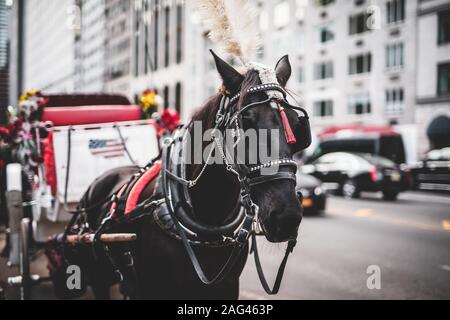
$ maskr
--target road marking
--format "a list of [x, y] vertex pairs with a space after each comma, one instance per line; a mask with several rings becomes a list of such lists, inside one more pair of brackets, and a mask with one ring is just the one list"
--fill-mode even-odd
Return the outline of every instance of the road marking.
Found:
[[352, 217], [365, 218], [380, 222], [386, 223], [394, 225], [410, 227], [417, 229], [428, 231], [450, 232], [450, 221], [446, 220], [444, 221], [449, 222], [441, 225], [437, 225], [417, 222], [410, 220], [398, 218], [394, 218], [389, 216], [379, 214], [375, 214], [374, 210], [364, 209], [358, 210], [353, 212], [348, 210], [338, 210], [334, 209], [331, 211], [330, 209], [330, 214]]
[[373, 210], [369, 209], [363, 209], [356, 211], [354, 214], [356, 217], [365, 218], [369, 217], [373, 215]]
[[259, 294], [254, 292], [244, 290], [240, 292], [240, 299], [243, 300], [260, 300], [258, 301], [268, 300], [267, 298]]
[[442, 270], [450, 272], [450, 266], [446, 265], [443, 265], [439, 267], [442, 269]]
[[442, 228], [446, 231], [450, 231], [450, 220], [443, 220], [442, 224]]
[[380, 216], [376, 216], [372, 217], [372, 219], [390, 224], [402, 226], [405, 226], [414, 228], [427, 231], [443, 231], [441, 230], [443, 229], [438, 226], [430, 224], [421, 223], [409, 220], [397, 218], [393, 218], [385, 216], [379, 215]]

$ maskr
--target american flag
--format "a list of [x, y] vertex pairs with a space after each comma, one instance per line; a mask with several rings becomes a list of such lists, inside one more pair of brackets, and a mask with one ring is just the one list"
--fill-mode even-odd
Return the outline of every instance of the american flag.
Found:
[[125, 148], [120, 140], [106, 139], [91, 139], [89, 142], [89, 149], [94, 156], [100, 156], [106, 159], [115, 158], [124, 156], [125, 152]]

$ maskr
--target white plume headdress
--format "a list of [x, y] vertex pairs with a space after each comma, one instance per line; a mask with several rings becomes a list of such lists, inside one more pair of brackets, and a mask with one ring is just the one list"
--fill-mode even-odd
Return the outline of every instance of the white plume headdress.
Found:
[[256, 23], [257, 13], [255, 9], [250, 4], [248, 0], [197, 0], [202, 21], [209, 32], [209, 38], [221, 48], [224, 52], [237, 58], [245, 65], [255, 58], [260, 45], [260, 39]]
[[[231, 55], [239, 60], [247, 70], [253, 69], [259, 71], [261, 83], [278, 83], [275, 70], [253, 61], [257, 53], [260, 48], [261, 42], [257, 26], [257, 10], [246, 0], [197, 0], [202, 21], [209, 32], [210, 39], [215, 43], [226, 53]], [[275, 98], [282, 98], [281, 92], [273, 91], [268, 93], [268, 95]]]

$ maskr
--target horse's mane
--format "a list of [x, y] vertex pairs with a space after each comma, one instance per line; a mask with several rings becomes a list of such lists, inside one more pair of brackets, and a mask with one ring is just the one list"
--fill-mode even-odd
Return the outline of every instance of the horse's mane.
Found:
[[[213, 128], [215, 124], [216, 117], [222, 96], [222, 93], [218, 93], [213, 96], [209, 98], [206, 102], [192, 117], [192, 121], [201, 121], [203, 124], [203, 128], [206, 130]], [[246, 74], [241, 87], [241, 92], [245, 92], [252, 87], [261, 83], [258, 71], [254, 70], [249, 70]], [[242, 104], [245, 99], [246, 99], [247, 95], [243, 94], [240, 99], [238, 103], [238, 109]]]

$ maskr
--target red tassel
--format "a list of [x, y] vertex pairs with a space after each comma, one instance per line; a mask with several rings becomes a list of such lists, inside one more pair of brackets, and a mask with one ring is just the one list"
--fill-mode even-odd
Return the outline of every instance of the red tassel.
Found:
[[293, 132], [288, 119], [284, 108], [279, 105], [279, 108], [282, 121], [285, 133], [286, 141], [287, 139], [288, 144], [292, 145], [297, 143], [297, 140]]

